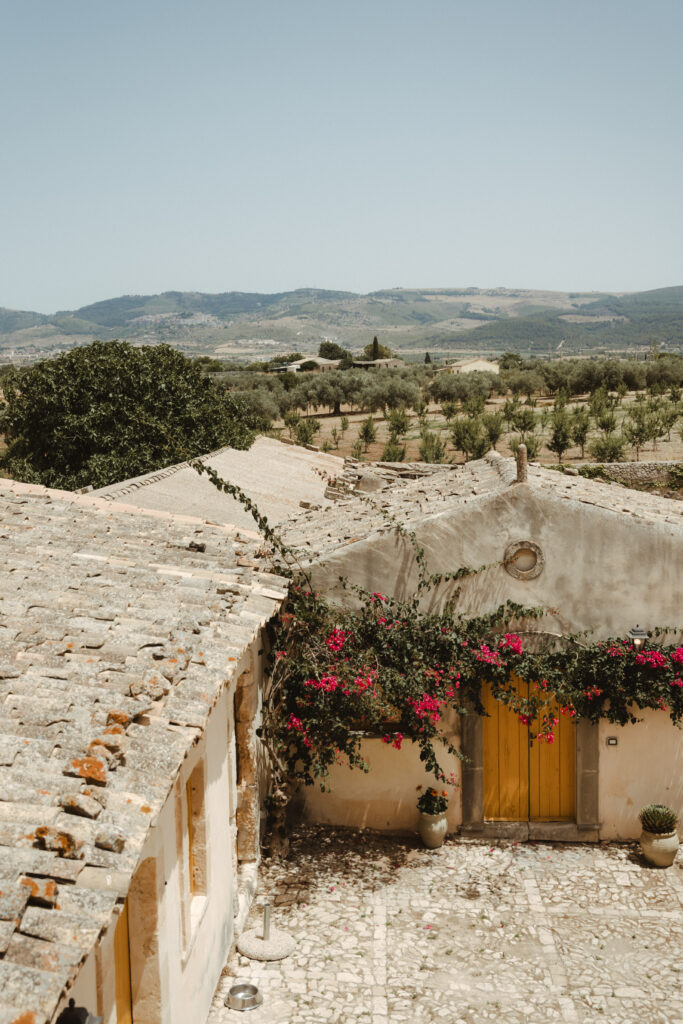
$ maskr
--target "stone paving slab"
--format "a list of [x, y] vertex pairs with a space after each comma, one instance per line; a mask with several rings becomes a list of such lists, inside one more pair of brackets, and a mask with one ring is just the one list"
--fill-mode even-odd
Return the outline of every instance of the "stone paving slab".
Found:
[[[273, 905], [273, 925], [289, 932], [298, 942], [292, 958], [267, 965], [234, 955], [226, 965], [213, 1002], [208, 1024], [357, 1024], [401, 1024], [405, 1022], [464, 1024], [498, 1021], [508, 1024], [598, 1024], [681, 1024], [683, 1020], [683, 854], [667, 871], [647, 867], [635, 844], [570, 845], [451, 839], [439, 850], [427, 851], [416, 841], [372, 833], [315, 827], [300, 829], [293, 838], [290, 858], [283, 864], [263, 863], [258, 892], [247, 927], [259, 926], [259, 906], [268, 899]], [[264, 994], [264, 1006], [246, 1015], [223, 1006], [228, 989], [237, 979], [255, 982]]]

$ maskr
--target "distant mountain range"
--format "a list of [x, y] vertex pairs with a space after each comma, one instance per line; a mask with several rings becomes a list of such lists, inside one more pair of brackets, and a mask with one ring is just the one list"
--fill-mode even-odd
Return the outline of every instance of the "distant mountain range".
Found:
[[507, 289], [390, 289], [362, 295], [348, 292], [307, 289], [271, 294], [231, 292], [212, 294], [173, 291], [151, 296], [124, 296], [49, 315], [0, 308], [0, 359], [33, 359], [94, 340], [125, 339], [141, 344], [166, 342], [192, 355], [207, 354], [228, 359], [265, 358], [280, 350], [316, 351], [321, 340], [328, 338], [354, 350], [363, 347], [377, 333], [381, 342], [398, 351], [436, 353], [513, 350], [527, 354], [576, 353], [597, 349], [638, 350], [657, 340], [662, 348], [683, 351], [683, 286], [626, 294], [578, 293]]

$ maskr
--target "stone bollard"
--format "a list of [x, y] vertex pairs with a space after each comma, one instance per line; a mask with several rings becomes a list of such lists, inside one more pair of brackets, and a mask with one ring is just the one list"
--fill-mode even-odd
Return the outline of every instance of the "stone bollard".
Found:
[[516, 482], [518, 483], [527, 481], [527, 448], [525, 444], [521, 443], [518, 447], [516, 455], [517, 467], [517, 477]]

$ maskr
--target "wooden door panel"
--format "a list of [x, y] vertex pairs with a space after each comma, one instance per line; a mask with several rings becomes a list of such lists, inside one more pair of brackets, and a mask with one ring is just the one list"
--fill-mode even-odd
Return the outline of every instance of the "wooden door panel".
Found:
[[116, 1007], [116, 1018], [117, 1024], [132, 1024], [132, 1000], [130, 966], [130, 955], [128, 925], [128, 903], [125, 903], [117, 923], [114, 936], [115, 985]]
[[575, 726], [573, 720], [561, 715], [556, 705], [551, 705], [552, 713], [560, 719], [554, 730], [556, 740], [552, 743], [534, 740], [530, 746], [529, 759], [530, 792], [529, 815], [530, 820], [574, 820], [576, 807], [575, 790], [575, 757], [576, 741]]
[[[489, 820], [527, 820], [529, 800], [528, 757], [528, 729], [520, 722], [516, 714], [491, 695], [490, 689], [486, 687], [483, 696], [483, 703], [490, 716], [483, 719], [484, 771], [484, 817]], [[517, 683], [518, 691], [525, 696], [524, 684]]]

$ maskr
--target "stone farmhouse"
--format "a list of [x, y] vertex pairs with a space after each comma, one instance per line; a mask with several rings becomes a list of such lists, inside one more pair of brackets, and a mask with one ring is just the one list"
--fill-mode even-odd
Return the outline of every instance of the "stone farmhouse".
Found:
[[[188, 1016], [204, 1021], [223, 964], [244, 920], [255, 885], [266, 774], [257, 738], [268, 631], [286, 596], [286, 581], [268, 571], [260, 539], [244, 510], [184, 464], [88, 494], [72, 494], [0, 480], [4, 574], [0, 600], [0, 1024], [53, 1022], [71, 997], [110, 1024], [175, 1024]], [[460, 584], [459, 611], [478, 614], [508, 599], [549, 609], [537, 628], [565, 633], [592, 629], [597, 636], [624, 635], [633, 625], [680, 624], [679, 581], [683, 572], [683, 512], [676, 502], [535, 467], [525, 473], [495, 453], [464, 466], [366, 465], [260, 437], [249, 452], [224, 450], [205, 457], [221, 476], [243, 487], [310, 567], [317, 587], [337, 597], [339, 575], [376, 591], [404, 597], [415, 591], [414, 550], [385, 514], [414, 531], [434, 570], [485, 567]], [[657, 800], [683, 813], [683, 742], [665, 712], [647, 712], [639, 724], [624, 727], [565, 722], [557, 745], [531, 754], [523, 728], [492, 706], [491, 717], [466, 716], [452, 728], [469, 760], [449, 765], [461, 782], [449, 809], [451, 829], [468, 834], [591, 841], [636, 836], [639, 806]], [[410, 744], [398, 751], [369, 736], [365, 741], [371, 775], [335, 769], [330, 793], [307, 791], [298, 812], [313, 821], [402, 831], [416, 828], [415, 785], [428, 780]], [[446, 584], [431, 600], [445, 602], [451, 594]]]
[[285, 596], [284, 581], [262, 570], [254, 555], [261, 539], [251, 531], [194, 517], [139, 509], [98, 498], [1, 481], [0, 494], [3, 583], [0, 600], [0, 1017], [1, 1024], [36, 1024], [57, 1018], [68, 996], [110, 1024], [205, 1020], [219, 973], [249, 906], [258, 858], [263, 775], [255, 739], [267, 627]]

